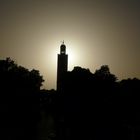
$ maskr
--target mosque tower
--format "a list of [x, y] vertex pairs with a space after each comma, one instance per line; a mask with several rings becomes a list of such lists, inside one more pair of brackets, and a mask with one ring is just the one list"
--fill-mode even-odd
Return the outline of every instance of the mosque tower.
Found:
[[68, 66], [68, 55], [66, 53], [66, 47], [64, 43], [64, 40], [60, 47], [60, 54], [58, 54], [57, 63], [57, 91], [61, 91], [62, 84], [62, 80], [65, 72], [67, 72]]

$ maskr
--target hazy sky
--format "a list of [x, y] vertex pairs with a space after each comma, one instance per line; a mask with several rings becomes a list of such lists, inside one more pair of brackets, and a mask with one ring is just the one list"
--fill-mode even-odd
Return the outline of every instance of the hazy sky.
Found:
[[105, 64], [109, 65], [111, 72], [117, 76], [120, 80], [123, 78], [131, 78], [136, 77], [140, 78], [140, 0], [0, 0], [0, 59], [10, 57], [18, 63], [18, 64], [30, 69], [34, 68], [40, 71], [45, 80], [44, 87], [48, 89], [55, 88], [56, 86], [56, 68], [57, 56], [61, 43], [64, 39], [67, 47], [67, 52], [69, 56], [69, 70], [72, 70], [74, 66], [79, 66], [90, 69], [92, 73], [97, 69], [99, 69], [101, 65]]

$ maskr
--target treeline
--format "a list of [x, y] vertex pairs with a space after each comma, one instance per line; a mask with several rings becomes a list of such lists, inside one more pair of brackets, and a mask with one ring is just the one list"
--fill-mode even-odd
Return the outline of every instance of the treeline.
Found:
[[[59, 117], [59, 112], [61, 112], [64, 119], [62, 123], [59, 119], [58, 121], [60, 126], [63, 126], [63, 132], [59, 133], [60, 139], [72, 139], [74, 140], [79, 139], [100, 140], [104, 139], [111, 140], [127, 140], [140, 139], [140, 84], [140, 80], [136, 78], [132, 79], [128, 79], [120, 81], [118, 81], [116, 76], [110, 72], [108, 65], [103, 65], [100, 69], [95, 71], [95, 73], [90, 73], [89, 69], [85, 69], [80, 67], [76, 67], [70, 72], [66, 73], [64, 78], [62, 82], [63, 87], [62, 87], [60, 92], [61, 96], [59, 102], [57, 106], [61, 111], [57, 112]], [[58, 130], [60, 130], [59, 126]]]
[[1, 140], [6, 139], [4, 140], [9, 140], [13, 139], [17, 140], [34, 139], [38, 136], [36, 134], [37, 128], [37, 124], [40, 119], [40, 88], [42, 84], [43, 80], [44, 81], [42, 76], [40, 76], [39, 71], [34, 69], [30, 71], [27, 69], [21, 66], [17, 65], [14, 61], [9, 58], [6, 58], [6, 60], [0, 60], [0, 129], [1, 127], [0, 138]]
[[34, 140], [75, 140], [79, 139], [88, 140], [100, 140], [104, 139], [111, 140], [135, 140], [140, 139], [140, 80], [136, 78], [132, 79], [127, 79], [120, 81], [118, 81], [116, 76], [110, 72], [109, 67], [106, 65], [100, 66], [102, 67], [94, 72], [96, 73], [91, 73], [89, 69], [85, 69], [80, 67], [76, 67], [71, 71], [65, 73], [59, 91], [51, 90], [41, 90], [40, 88], [44, 79], [37, 70], [29, 70], [21, 66], [17, 65], [14, 61], [9, 58], [5, 60], [0, 60], [0, 125], [2, 134], [0, 137], [4, 136], [6, 140], [17, 139], [23, 140], [27, 139]]

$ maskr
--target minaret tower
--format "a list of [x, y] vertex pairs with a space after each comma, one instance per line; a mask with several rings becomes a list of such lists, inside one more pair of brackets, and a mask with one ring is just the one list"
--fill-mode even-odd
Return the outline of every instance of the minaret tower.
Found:
[[60, 54], [58, 54], [57, 67], [57, 91], [61, 91], [62, 84], [62, 80], [65, 72], [67, 72], [68, 66], [68, 55], [66, 53], [66, 47], [64, 43], [64, 40], [60, 47]]

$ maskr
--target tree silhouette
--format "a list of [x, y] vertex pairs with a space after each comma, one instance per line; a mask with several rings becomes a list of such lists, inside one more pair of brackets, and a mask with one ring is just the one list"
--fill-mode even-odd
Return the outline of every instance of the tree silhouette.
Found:
[[[36, 124], [39, 118], [39, 101], [40, 103], [39, 94], [40, 88], [42, 84], [43, 80], [42, 76], [40, 76], [39, 71], [35, 70], [33, 70], [29, 71], [29, 70], [21, 66], [18, 66], [14, 61], [9, 58], [6, 58], [6, 60], [0, 60], [0, 105], [1, 109], [0, 112], [0, 116], [1, 128], [5, 128], [7, 130], [2, 133], [6, 135], [6, 139], [13, 139], [11, 138], [18, 139], [24, 139], [28, 136], [30, 138], [32, 138], [32, 133], [33, 131], [34, 133]], [[8, 135], [5, 134], [6, 132]]]
[[111, 74], [109, 69], [108, 65], [105, 65], [101, 66], [102, 67], [98, 70], [96, 70], [94, 75], [96, 79], [103, 81], [110, 82], [116, 82], [117, 78], [114, 74]]
[[101, 66], [95, 73], [91, 73], [90, 70], [77, 66], [71, 71], [66, 72], [63, 74], [61, 91], [49, 90], [40, 90], [43, 81], [44, 81], [38, 70], [34, 69], [30, 71], [22, 66], [17, 65], [14, 61], [7, 57], [6, 60], [0, 60], [0, 120], [2, 132], [6, 139], [37, 139], [51, 139], [64, 140], [91, 139], [98, 140], [102, 139], [115, 140], [125, 140], [140, 139], [140, 113], [139, 109], [140, 105], [139, 98], [140, 100], [140, 80], [136, 78], [130, 79], [125, 79], [121, 81], [118, 81], [116, 76], [111, 73], [108, 65]]
[[[131, 79], [125, 80], [118, 82], [116, 76], [110, 72], [108, 65], [104, 65], [99, 69], [94, 72], [96, 73], [91, 73], [89, 69], [79, 67], [75, 67], [72, 71], [65, 73], [62, 86], [62, 91], [57, 107], [58, 112], [57, 117], [57, 130], [59, 139], [93, 139], [97, 140], [104, 139], [113, 140], [122, 139], [120, 140], [128, 139], [135, 136], [139, 138], [138, 134], [134, 133], [134, 128], [139, 132], [138, 128], [140, 128], [140, 119], [138, 119], [139, 113], [138, 109], [139, 105], [139, 96], [138, 91], [140, 91], [140, 84], [139, 79]], [[137, 126], [135, 120], [135, 118], [133, 117], [137, 117]]]

